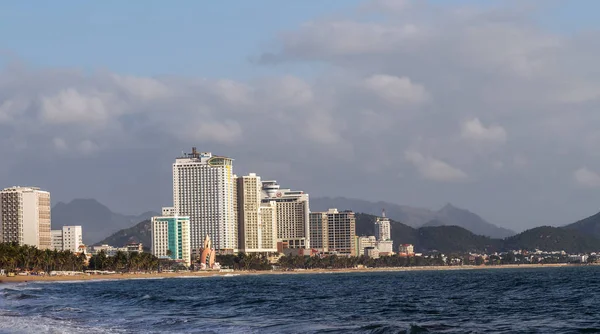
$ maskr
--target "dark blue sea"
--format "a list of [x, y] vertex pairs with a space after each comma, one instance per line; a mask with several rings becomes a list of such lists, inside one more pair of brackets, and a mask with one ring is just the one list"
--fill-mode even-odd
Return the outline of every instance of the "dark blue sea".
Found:
[[338, 333], [600, 333], [600, 267], [570, 267], [562, 268], [476, 270], [364, 273], [334, 273], [291, 275], [266, 275], [83, 282], [0, 284], [0, 333]]

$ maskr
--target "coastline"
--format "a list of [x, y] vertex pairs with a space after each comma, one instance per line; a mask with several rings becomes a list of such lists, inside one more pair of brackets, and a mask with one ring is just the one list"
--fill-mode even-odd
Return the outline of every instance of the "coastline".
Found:
[[0, 277], [0, 283], [50, 282], [71, 281], [93, 281], [139, 279], [156, 279], [179, 278], [196, 278], [220, 276], [259, 275], [268, 275], [307, 274], [330, 273], [354, 273], [387, 272], [422, 271], [472, 270], [503, 269], [521, 269], [544, 268], [571, 267], [578, 267], [583, 265], [563, 264], [523, 264], [519, 265], [476, 266], [433, 266], [411, 267], [373, 268], [349, 269], [312, 269], [288, 271], [234, 271], [228, 272], [212, 271], [160, 273], [150, 273], [146, 274], [140, 273], [131, 274], [89, 275], [57, 276], [26, 276]]

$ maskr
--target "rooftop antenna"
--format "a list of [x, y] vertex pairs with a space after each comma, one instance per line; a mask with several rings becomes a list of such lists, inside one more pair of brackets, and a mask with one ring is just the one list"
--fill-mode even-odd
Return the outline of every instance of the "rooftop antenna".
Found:
[[382, 211], [382, 217], [385, 218], [386, 217], [385, 208], [383, 208]]

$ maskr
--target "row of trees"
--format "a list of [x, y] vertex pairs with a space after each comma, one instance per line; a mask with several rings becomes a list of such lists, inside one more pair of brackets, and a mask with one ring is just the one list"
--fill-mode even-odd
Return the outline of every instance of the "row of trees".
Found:
[[100, 251], [100, 252], [91, 256], [87, 268], [90, 270], [103, 270], [123, 272], [153, 271], [157, 271], [161, 267], [170, 267], [170, 261], [161, 261], [155, 256], [149, 253], [127, 252], [118, 251], [114, 256], [108, 257], [104, 251]]
[[47, 272], [58, 271], [104, 270], [121, 272], [140, 271], [156, 271], [160, 269], [170, 269], [175, 265], [174, 261], [166, 260], [160, 260], [155, 256], [149, 253], [125, 252], [117, 252], [114, 256], [110, 257], [103, 251], [94, 255], [88, 260], [87, 256], [81, 253], [77, 254], [70, 251], [40, 250], [33, 246], [24, 245], [20, 246], [15, 243], [0, 243], [0, 269], [5, 269], [9, 271], [42, 271]]
[[77, 254], [67, 251], [40, 250], [33, 246], [24, 245], [20, 246], [15, 243], [0, 243], [0, 268], [12, 271], [22, 270], [39, 271], [69, 271], [82, 270], [85, 266], [87, 258], [84, 254]]

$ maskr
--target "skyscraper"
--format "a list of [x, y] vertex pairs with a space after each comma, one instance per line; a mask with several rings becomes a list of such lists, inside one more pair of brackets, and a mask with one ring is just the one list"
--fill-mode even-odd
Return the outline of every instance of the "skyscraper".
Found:
[[391, 255], [393, 252], [393, 241], [391, 238], [391, 230], [390, 219], [385, 217], [385, 210], [382, 211], [382, 216], [377, 218], [374, 225], [375, 229], [375, 236], [377, 240], [377, 248], [381, 255]]
[[173, 165], [173, 189], [174, 213], [179, 216], [189, 216], [190, 220], [191, 244], [192, 249], [202, 249], [205, 236], [209, 235], [214, 244], [215, 249], [222, 252], [236, 252], [238, 240], [237, 233], [236, 190], [233, 171], [233, 159], [220, 156], [214, 156], [209, 152], [197, 152], [194, 146], [191, 153], [187, 153], [177, 159]]
[[0, 242], [15, 242], [21, 245], [29, 245], [34, 246], [40, 249], [51, 249], [51, 236], [50, 227], [51, 223], [50, 204], [50, 193], [33, 187], [11, 187], [0, 191]]
[[293, 191], [289, 189], [281, 189], [276, 181], [263, 181], [262, 202], [267, 203], [272, 201], [276, 202], [277, 238], [279, 242], [283, 242], [290, 248], [310, 248], [309, 223], [309, 198], [307, 194], [302, 191]]
[[385, 211], [382, 212], [382, 217], [377, 217], [375, 224], [375, 237], [376, 237], [378, 241], [382, 241], [391, 240], [391, 233], [390, 222], [389, 218], [385, 218]]
[[277, 249], [277, 244], [276, 233], [277, 229], [276, 212], [276, 205], [274, 201], [262, 203], [261, 199], [262, 195], [262, 185], [261, 178], [254, 173], [237, 178], [238, 214], [238, 228], [239, 250], [245, 252], [275, 252]]

